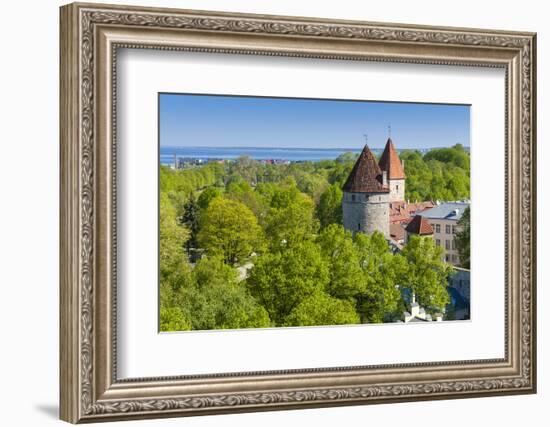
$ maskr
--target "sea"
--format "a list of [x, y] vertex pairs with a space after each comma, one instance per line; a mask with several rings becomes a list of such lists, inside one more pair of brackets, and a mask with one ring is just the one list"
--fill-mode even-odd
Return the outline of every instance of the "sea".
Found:
[[[169, 165], [174, 163], [174, 156], [181, 158], [197, 159], [205, 161], [213, 159], [235, 159], [241, 156], [247, 156], [256, 160], [277, 160], [295, 162], [309, 161], [332, 160], [344, 153], [351, 152], [357, 154], [361, 152], [362, 148], [331, 148], [327, 149], [307, 148], [284, 148], [262, 147], [172, 147], [160, 146], [160, 160], [161, 164]], [[379, 154], [384, 150], [380, 149], [371, 149], [375, 154]]]

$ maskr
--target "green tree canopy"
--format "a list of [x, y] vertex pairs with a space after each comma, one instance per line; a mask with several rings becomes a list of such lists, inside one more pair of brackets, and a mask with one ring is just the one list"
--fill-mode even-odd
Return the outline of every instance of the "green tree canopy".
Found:
[[270, 207], [265, 220], [265, 227], [266, 233], [270, 241], [272, 250], [278, 250], [286, 248], [311, 238], [318, 228], [318, 222], [315, 217], [315, 205], [312, 199], [306, 195], [300, 192], [296, 186], [291, 185], [277, 188], [271, 198]]
[[470, 269], [470, 207], [467, 207], [458, 223], [458, 231], [455, 238], [457, 243], [457, 247], [461, 264], [461, 266], [465, 268]]
[[173, 274], [178, 272], [178, 270], [184, 268], [187, 261], [184, 250], [185, 244], [189, 237], [189, 233], [187, 229], [176, 220], [176, 210], [165, 193], [160, 193], [159, 222], [160, 245], [159, 249], [160, 267], [160, 281], [168, 280]]
[[355, 234], [355, 244], [357, 248], [360, 263], [363, 272], [364, 290], [357, 298], [358, 304], [358, 312], [363, 322], [379, 323], [385, 321], [387, 316], [391, 316], [398, 308], [401, 296], [399, 284], [405, 267], [404, 259], [400, 255], [392, 253], [388, 244], [382, 233], [376, 232], [371, 235], [359, 233]]
[[254, 251], [262, 251], [264, 243], [263, 232], [251, 210], [240, 202], [219, 197], [211, 202], [201, 218], [201, 228], [198, 234], [198, 242], [209, 254], [222, 256], [226, 263], [233, 264], [238, 261], [242, 261]]
[[215, 257], [211, 258], [203, 258], [198, 262], [193, 271], [194, 284], [195, 288], [193, 293], [187, 295], [187, 301], [179, 301], [182, 305], [187, 306], [193, 317], [193, 329], [233, 329], [255, 327], [267, 327], [271, 324], [266, 310], [256, 302], [249, 293], [244, 283], [238, 281], [236, 270], [225, 264], [221, 258]]
[[285, 319], [284, 326], [308, 326], [331, 325], [355, 324], [360, 322], [359, 317], [355, 310], [354, 304], [350, 301], [334, 298], [322, 292], [318, 292], [306, 298], [295, 307]]
[[342, 203], [343, 193], [338, 184], [334, 184], [329, 186], [321, 196], [317, 209], [317, 213], [320, 223], [322, 229], [330, 224], [342, 224]]
[[317, 241], [324, 259], [329, 267], [330, 282], [327, 287], [327, 291], [332, 297], [347, 299], [356, 297], [360, 294], [365, 292], [366, 280], [362, 266], [358, 249], [353, 240], [352, 233], [344, 229], [342, 225], [332, 224], [321, 231]]
[[202, 210], [206, 210], [212, 200], [222, 195], [222, 191], [219, 188], [211, 186], [202, 191], [199, 196], [197, 202], [198, 207]]
[[285, 319], [300, 302], [318, 292], [324, 292], [329, 280], [329, 273], [327, 264], [323, 260], [319, 248], [315, 243], [308, 241], [297, 244], [282, 252], [270, 253], [265, 254], [257, 259], [247, 280], [247, 285], [250, 292], [261, 305], [265, 307], [272, 321], [278, 326], [284, 325]]
[[183, 310], [177, 307], [161, 307], [160, 312], [160, 331], [166, 332], [173, 331], [180, 331], [191, 330], [191, 324], [187, 318]]
[[442, 248], [436, 245], [433, 238], [412, 235], [402, 252], [402, 256], [406, 259], [407, 265], [402, 277], [403, 286], [410, 288], [412, 292], [416, 295], [418, 303], [427, 309], [436, 312], [443, 312], [450, 299], [447, 290], [447, 279], [451, 271], [451, 267], [442, 260], [444, 252]]

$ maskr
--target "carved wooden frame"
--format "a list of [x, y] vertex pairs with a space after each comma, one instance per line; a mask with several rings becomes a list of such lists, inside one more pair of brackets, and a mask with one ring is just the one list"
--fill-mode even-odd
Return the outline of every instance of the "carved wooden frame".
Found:
[[[97, 421], [360, 404], [527, 393], [536, 392], [535, 293], [536, 289], [535, 80], [535, 33], [525, 33], [346, 21], [88, 4], [73, 4], [61, 7], [61, 32], [60, 133], [61, 137], [60, 346], [61, 419], [74, 423]], [[122, 381], [116, 378], [116, 297], [116, 233], [114, 228], [116, 187], [113, 178], [116, 166], [114, 146], [115, 115], [116, 51], [118, 47], [142, 48], [341, 59], [501, 67], [506, 70], [506, 177], [506, 292], [506, 334], [504, 359], [264, 372], [168, 378], [148, 378]]]

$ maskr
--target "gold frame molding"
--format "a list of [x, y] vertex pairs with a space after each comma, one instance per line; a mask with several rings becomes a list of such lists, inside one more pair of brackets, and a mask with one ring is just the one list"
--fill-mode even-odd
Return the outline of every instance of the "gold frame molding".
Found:
[[[60, 418], [71, 423], [298, 408], [529, 393], [536, 392], [536, 159], [535, 130], [536, 35], [532, 33], [346, 21], [77, 3], [61, 7], [60, 137], [61, 141], [60, 262]], [[116, 53], [118, 48], [158, 49], [353, 60], [500, 67], [506, 70], [506, 167], [505, 258], [506, 296], [505, 355], [504, 359], [241, 373], [165, 378], [116, 379], [116, 153]]]

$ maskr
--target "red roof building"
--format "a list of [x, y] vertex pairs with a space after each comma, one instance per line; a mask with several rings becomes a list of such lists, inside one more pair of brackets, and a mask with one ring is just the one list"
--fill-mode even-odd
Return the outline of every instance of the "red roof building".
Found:
[[414, 203], [409, 203], [406, 201], [394, 201], [390, 203], [389, 209], [390, 224], [400, 224], [405, 222], [409, 222], [413, 216], [428, 209], [435, 207], [436, 205], [433, 201], [429, 201]]
[[429, 236], [434, 234], [434, 231], [427, 219], [420, 215], [416, 215], [408, 224], [405, 230], [407, 233], [407, 235], [412, 234], [416, 234], [422, 236]]
[[390, 224], [390, 235], [391, 239], [400, 244], [404, 243], [405, 238], [405, 234], [406, 234], [404, 225], [400, 224]]

